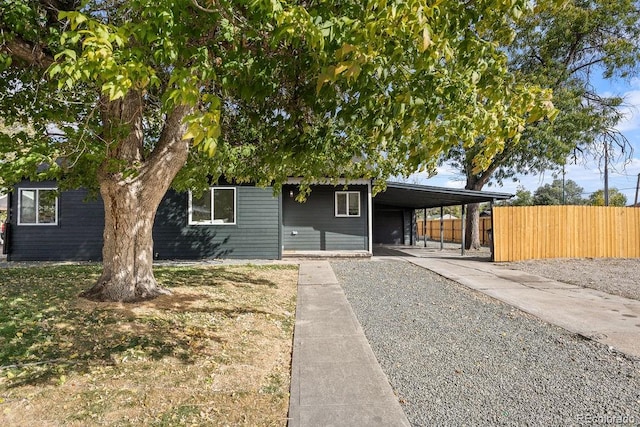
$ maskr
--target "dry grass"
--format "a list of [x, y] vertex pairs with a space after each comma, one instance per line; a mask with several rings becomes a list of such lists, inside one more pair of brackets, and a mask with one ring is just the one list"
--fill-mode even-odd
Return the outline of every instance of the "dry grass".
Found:
[[56, 266], [34, 269], [0, 269], [0, 426], [49, 425], [131, 425], [168, 426], [191, 425], [285, 425], [290, 381], [290, 357], [294, 319], [297, 270], [291, 266], [186, 268], [158, 268], [155, 273], [159, 281], [173, 291], [173, 295], [134, 305], [97, 303], [76, 299], [76, 295], [96, 278], [99, 269], [95, 266]]

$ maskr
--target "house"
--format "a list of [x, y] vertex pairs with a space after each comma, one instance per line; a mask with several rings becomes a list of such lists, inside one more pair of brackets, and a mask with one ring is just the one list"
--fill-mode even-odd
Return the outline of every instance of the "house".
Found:
[[[357, 180], [335, 186], [327, 184], [314, 185], [305, 203], [295, 201], [300, 182], [291, 178], [279, 195], [274, 195], [272, 188], [259, 188], [252, 185], [223, 184], [214, 186], [201, 197], [196, 198], [190, 192], [180, 193], [170, 190], [159, 206], [153, 231], [155, 259], [199, 259], [212, 258], [275, 259], [325, 251], [344, 251], [371, 256], [374, 244], [414, 244], [416, 237], [415, 209], [490, 201], [511, 198], [510, 194], [484, 192], [389, 182], [386, 191], [372, 197], [372, 183], [368, 180]], [[5, 251], [9, 261], [44, 260], [101, 260], [104, 221], [102, 199], [88, 199], [86, 190], [64, 191], [58, 194], [55, 182], [33, 182], [25, 181], [15, 186], [8, 200], [9, 236]]]

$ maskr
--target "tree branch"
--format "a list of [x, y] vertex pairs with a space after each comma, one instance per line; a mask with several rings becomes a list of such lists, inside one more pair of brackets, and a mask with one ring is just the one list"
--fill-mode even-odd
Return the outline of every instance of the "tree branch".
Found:
[[168, 179], [170, 183], [186, 161], [188, 156], [191, 140], [182, 139], [187, 129], [184, 119], [194, 110], [192, 106], [178, 105], [167, 113], [164, 125], [156, 145], [150, 155], [147, 159], [143, 174], [148, 182], [159, 182], [164, 179]]
[[572, 75], [585, 68], [589, 68], [595, 65], [604, 61], [604, 58], [598, 58], [582, 64], [573, 68], [568, 68], [568, 71], [570, 75]]
[[[247, 23], [243, 19], [231, 13], [230, 15], [227, 11], [220, 7], [217, 7], [217, 9], [210, 9], [200, 5], [197, 0], [191, 0], [194, 7], [199, 10], [206, 13], [218, 14], [230, 22], [234, 22], [235, 21], [241, 23]], [[216, 7], [216, 0], [211, 0], [211, 3]]]
[[14, 38], [14, 39], [7, 41], [1, 49], [7, 53], [12, 57], [28, 64], [43, 68], [49, 67], [54, 61], [53, 57], [45, 52], [42, 47], [36, 44], [32, 44], [20, 38]]

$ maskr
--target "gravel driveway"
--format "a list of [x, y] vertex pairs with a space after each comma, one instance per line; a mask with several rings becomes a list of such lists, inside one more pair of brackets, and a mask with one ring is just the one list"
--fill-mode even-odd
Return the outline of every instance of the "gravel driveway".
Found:
[[640, 424], [640, 360], [633, 360], [607, 347], [572, 334], [402, 260], [385, 259], [370, 261], [336, 261], [331, 264], [364, 330], [374, 352], [397, 394], [412, 425], [543, 425]]

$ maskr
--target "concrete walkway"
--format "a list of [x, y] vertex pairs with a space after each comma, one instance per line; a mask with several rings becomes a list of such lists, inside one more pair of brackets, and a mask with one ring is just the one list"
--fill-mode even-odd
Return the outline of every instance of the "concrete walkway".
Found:
[[633, 357], [640, 357], [640, 301], [609, 294], [599, 291], [560, 282], [519, 271], [506, 269], [487, 261], [463, 257], [430, 257], [405, 257], [407, 261], [435, 272], [445, 277], [516, 307], [549, 323], [557, 325], [567, 330], [610, 346]]
[[288, 427], [318, 426], [406, 426], [410, 425], [373, 353], [337, 279], [328, 261], [309, 261], [300, 263], [296, 316], [293, 347], [291, 389]]

